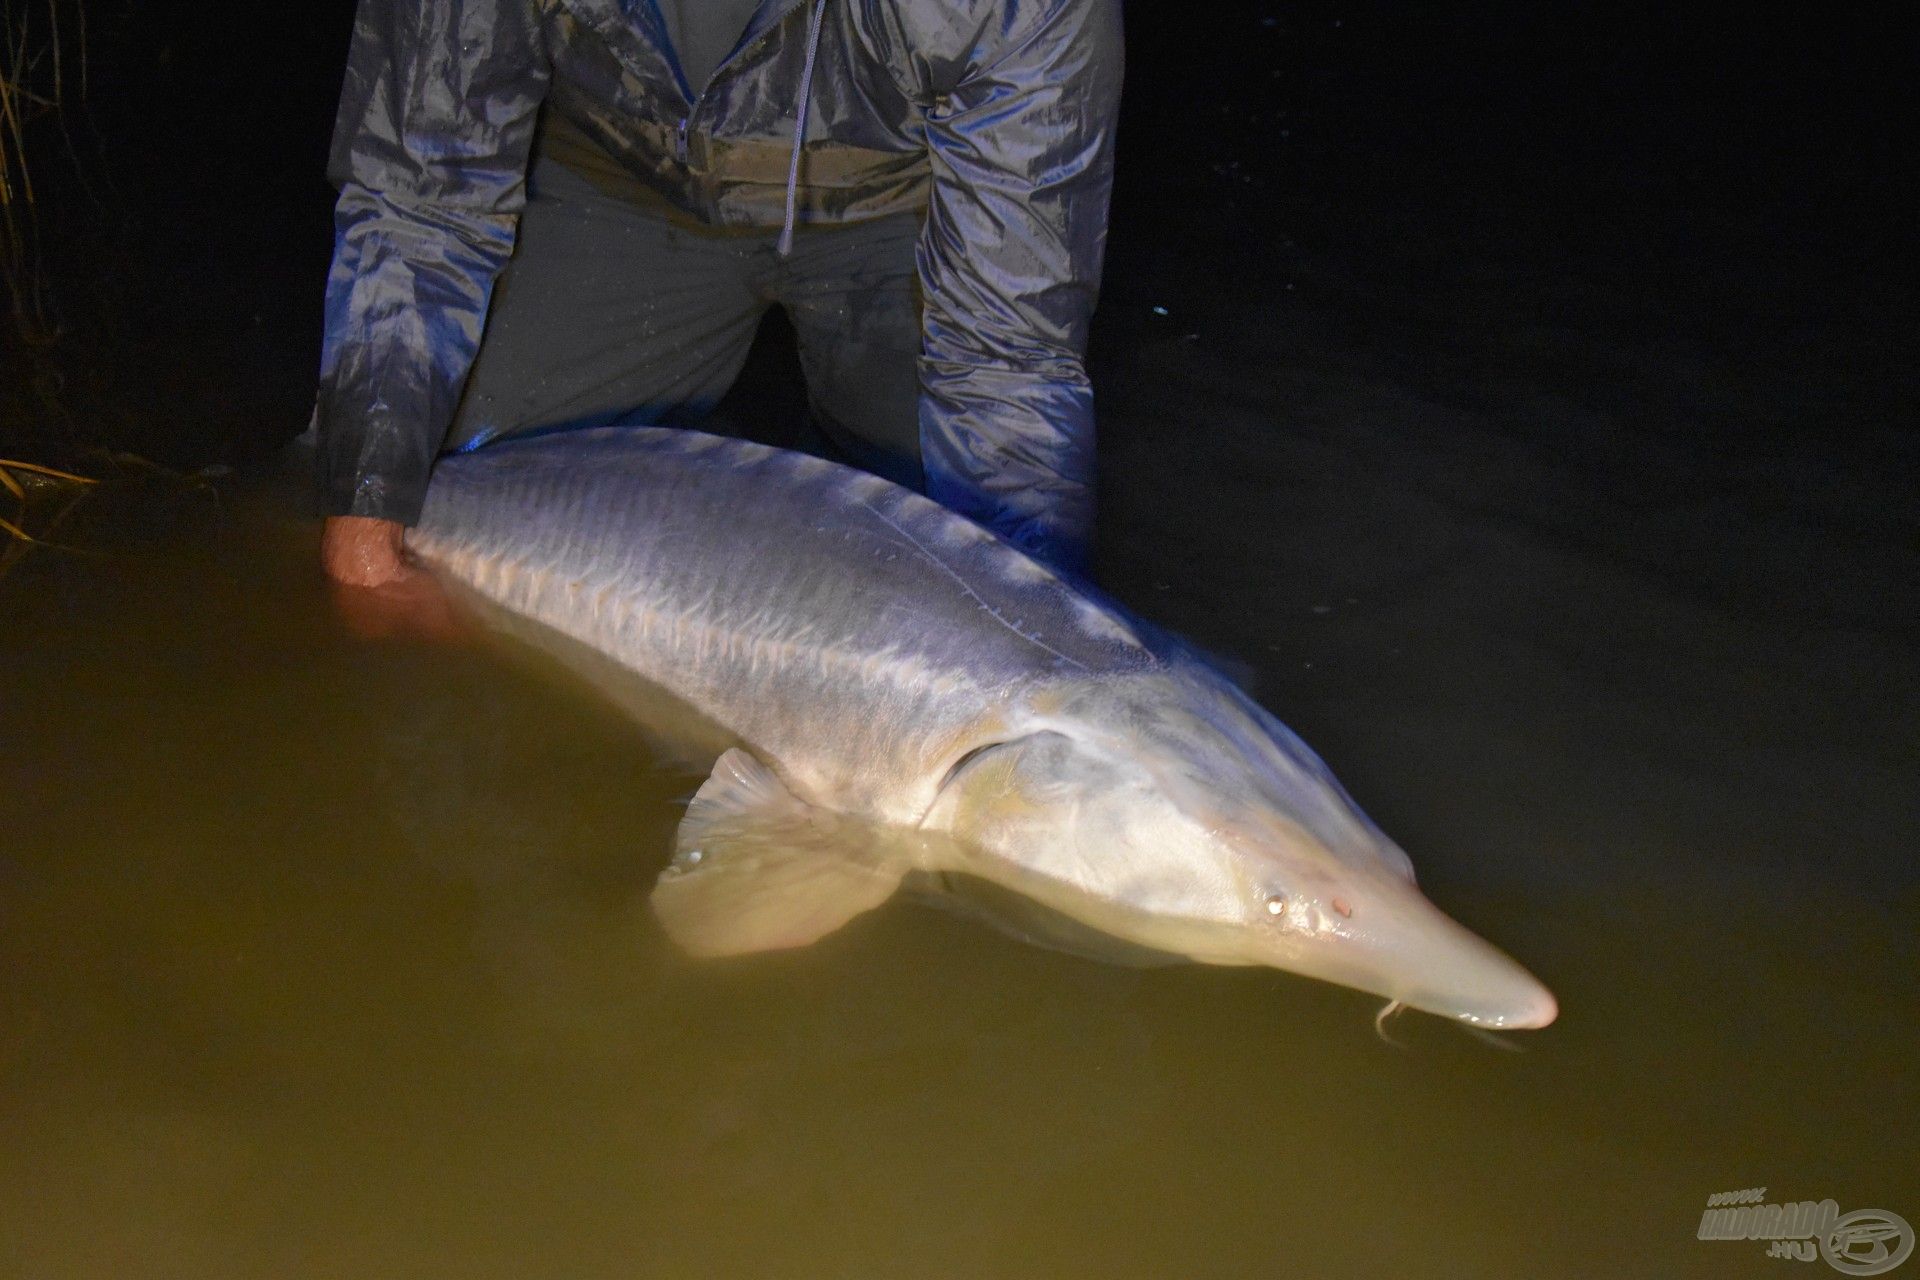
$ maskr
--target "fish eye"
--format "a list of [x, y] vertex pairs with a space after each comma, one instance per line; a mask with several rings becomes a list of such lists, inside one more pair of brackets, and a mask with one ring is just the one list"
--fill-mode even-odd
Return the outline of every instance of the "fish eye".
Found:
[[1286, 910], [1286, 898], [1284, 894], [1276, 893], [1271, 895], [1266, 899], [1265, 906], [1268, 913], [1275, 916], [1281, 915]]

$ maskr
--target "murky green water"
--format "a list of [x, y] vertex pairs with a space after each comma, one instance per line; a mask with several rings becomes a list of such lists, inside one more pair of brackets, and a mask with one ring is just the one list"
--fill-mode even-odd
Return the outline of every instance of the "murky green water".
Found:
[[[643, 906], [693, 776], [651, 758], [645, 735], [563, 674], [524, 654], [354, 641], [337, 622], [310, 564], [312, 533], [258, 501], [203, 527], [97, 559], [36, 556], [0, 586], [0, 1277], [865, 1277], [1758, 1276], [1829, 1272], [1764, 1257], [1765, 1245], [1694, 1239], [1707, 1195], [1743, 1187], [1919, 1216], [1912, 780], [1892, 745], [1822, 699], [1832, 683], [1911, 680], [1872, 636], [1798, 671], [1821, 718], [1779, 689], [1781, 643], [1735, 615], [1694, 622], [1677, 650], [1642, 643], [1678, 605], [1655, 597], [1610, 641], [1575, 613], [1516, 636], [1464, 607], [1420, 613], [1367, 596], [1283, 626], [1247, 620], [1242, 651], [1273, 654], [1265, 690], [1413, 854], [1436, 901], [1520, 957], [1558, 991], [1563, 1021], [1504, 1050], [1417, 1015], [1393, 1024], [1401, 1049], [1374, 1038], [1371, 999], [1265, 971], [1117, 969], [1034, 949], [927, 908], [894, 903], [807, 952], [706, 964], [672, 954]], [[1231, 624], [1185, 619], [1216, 643]], [[1170, 607], [1202, 608], [1204, 581]]]

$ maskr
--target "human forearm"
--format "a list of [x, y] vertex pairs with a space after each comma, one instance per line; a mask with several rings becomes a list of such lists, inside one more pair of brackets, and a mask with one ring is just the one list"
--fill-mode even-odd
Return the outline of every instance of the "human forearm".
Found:
[[319, 401], [319, 504], [323, 515], [351, 515], [413, 523], [418, 517], [431, 464], [450, 421], [478, 345], [493, 279], [512, 251], [514, 220], [510, 215], [477, 213], [443, 204], [391, 199], [350, 181], [342, 190], [337, 212], [336, 250], [328, 281]]
[[922, 360], [921, 438], [929, 497], [991, 528], [1025, 550], [1069, 571], [1084, 571], [1091, 552], [1095, 512], [1095, 440], [1091, 390], [1077, 361], [1043, 369], [1012, 370], [931, 359]]
[[1082, 569], [1090, 547], [1094, 513], [1094, 419], [1083, 357], [1099, 283], [1112, 171], [1113, 130], [1122, 72], [1118, 4], [1113, 0], [1049, 0], [1021, 10], [1026, 19], [990, 41], [976, 71], [948, 88], [927, 123], [934, 184], [920, 262], [924, 299], [920, 423], [929, 494], [1059, 566]]
[[319, 502], [322, 513], [411, 523], [417, 519], [428, 476], [478, 346], [493, 280], [511, 253], [535, 120], [550, 77], [539, 5], [532, 0], [359, 0], [327, 173], [340, 190], [333, 263], [328, 279], [319, 396]]

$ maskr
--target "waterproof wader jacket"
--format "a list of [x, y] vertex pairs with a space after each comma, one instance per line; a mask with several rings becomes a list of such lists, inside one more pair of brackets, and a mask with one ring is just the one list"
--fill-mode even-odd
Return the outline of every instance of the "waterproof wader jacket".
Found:
[[1093, 412], [1083, 356], [1101, 268], [1121, 67], [1119, 0], [762, 0], [740, 41], [703, 87], [685, 82], [654, 0], [360, 0], [328, 172], [340, 188], [318, 407], [322, 511], [412, 522], [481, 337], [493, 281], [512, 251], [538, 115], [543, 107], [619, 161], [640, 183], [688, 217], [713, 227], [815, 227], [925, 209], [917, 260], [923, 296], [919, 431], [929, 495], [1032, 549], [1071, 563], [1092, 531]]

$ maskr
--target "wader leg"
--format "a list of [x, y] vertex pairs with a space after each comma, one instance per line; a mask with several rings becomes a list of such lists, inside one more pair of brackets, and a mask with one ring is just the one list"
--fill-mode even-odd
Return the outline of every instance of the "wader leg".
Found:
[[571, 427], [623, 424], [691, 425], [711, 409], [738, 374], [767, 303], [752, 283], [764, 267], [763, 236], [695, 233], [672, 223], [661, 213], [603, 193], [586, 179], [551, 161], [536, 164], [513, 258], [496, 284], [479, 352], [445, 447], [453, 451], [504, 436]]
[[922, 488], [918, 420], [921, 325], [915, 250], [923, 218], [920, 214], [904, 214], [854, 224], [800, 231], [790, 257], [778, 263], [767, 289], [786, 308], [796, 331], [814, 421], [828, 441], [857, 465], [917, 489]]

